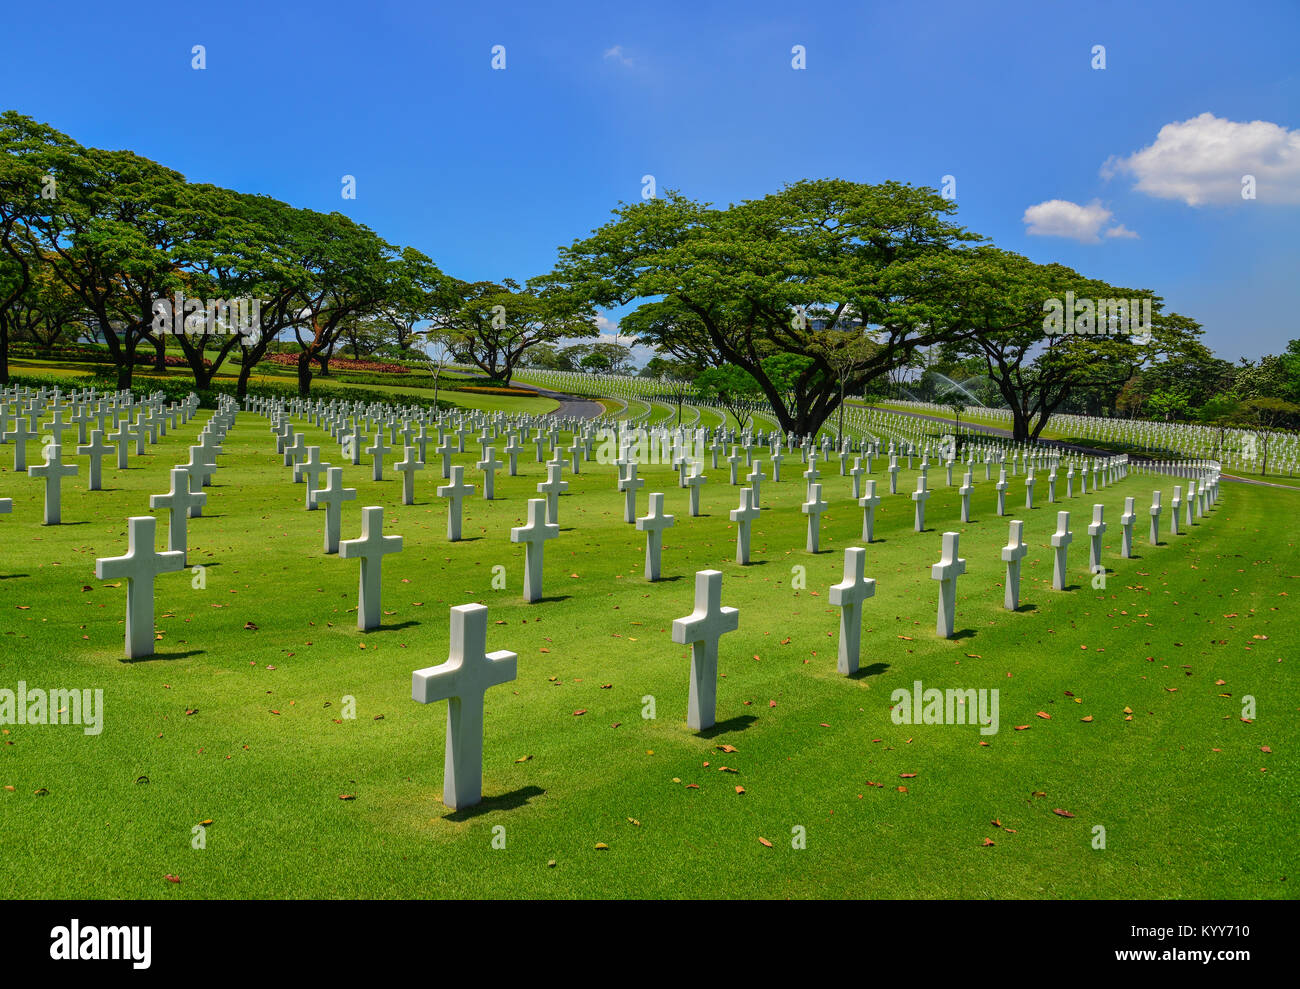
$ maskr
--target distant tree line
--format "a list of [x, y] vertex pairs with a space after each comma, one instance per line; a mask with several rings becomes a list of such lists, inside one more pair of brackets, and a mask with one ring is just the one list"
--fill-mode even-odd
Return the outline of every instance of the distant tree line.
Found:
[[[920, 370], [922, 392], [945, 403], [955, 382], [976, 381], [979, 401], [1009, 409], [1016, 439], [1036, 438], [1054, 412], [1079, 410], [1209, 421], [1295, 422], [1297, 346], [1257, 364], [1232, 365], [1211, 355], [1196, 321], [1169, 311], [1151, 290], [1110, 285], [1058, 264], [1037, 264], [955, 224], [956, 204], [932, 189], [893, 182], [870, 184], [830, 179], [800, 181], [762, 198], [718, 208], [671, 191], [660, 197], [617, 206], [609, 223], [560, 250], [555, 269], [524, 281], [468, 281], [448, 275], [418, 249], [393, 245], [341, 213], [296, 208], [272, 198], [200, 184], [132, 152], [94, 149], [12, 110], [0, 116], [0, 382], [7, 380], [10, 341], [25, 341], [46, 353], [82, 336], [97, 340], [126, 388], [141, 358], [164, 371], [169, 345], [179, 349], [199, 389], [206, 389], [228, 359], [239, 364], [238, 391], [244, 394], [252, 370], [273, 348], [293, 351], [302, 396], [336, 354], [404, 358], [433, 352], [506, 384], [521, 366], [615, 375], [633, 372], [630, 341], [655, 352], [641, 372], [677, 389], [687, 382], [728, 408], [767, 402], [783, 429], [814, 434], [852, 395], [888, 396]], [[200, 312], [181, 311], [169, 330], [159, 328], [158, 300], [197, 299]], [[597, 309], [631, 305], [612, 341], [598, 333]], [[216, 303], [258, 299], [253, 326], [243, 326]]]

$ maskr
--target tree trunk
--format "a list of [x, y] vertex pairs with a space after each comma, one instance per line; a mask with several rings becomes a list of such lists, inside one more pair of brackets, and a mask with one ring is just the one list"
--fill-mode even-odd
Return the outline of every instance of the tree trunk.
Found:
[[253, 365], [246, 359], [241, 365], [237, 383], [236, 396], [241, 401], [247, 396], [248, 382]]
[[166, 339], [164, 334], [160, 333], [154, 337], [155, 354], [154, 369], [160, 374], [166, 372]]
[[1023, 442], [1028, 440], [1029, 434], [1028, 416], [1019, 408], [1013, 405], [1011, 410], [1013, 415], [1013, 440], [1017, 442]]
[[298, 359], [298, 377], [299, 397], [304, 398], [309, 397], [312, 377], [311, 364], [312, 356], [309, 351], [303, 350]]
[[9, 329], [7, 317], [0, 316], [0, 385], [7, 385], [9, 381], [8, 359], [9, 355]]

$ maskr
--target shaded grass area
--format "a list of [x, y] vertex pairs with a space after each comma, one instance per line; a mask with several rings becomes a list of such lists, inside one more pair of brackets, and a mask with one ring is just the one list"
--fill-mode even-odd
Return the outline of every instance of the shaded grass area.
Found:
[[[125, 516], [144, 513], [204, 417], [119, 471], [105, 469], [105, 492], [85, 492], [85, 471], [67, 483], [63, 527], [40, 527], [40, 483], [0, 469], [0, 495], [14, 498], [13, 515], [0, 516], [0, 683], [105, 690], [105, 731], [91, 738], [72, 726], [6, 726], [0, 774], [0, 833], [13, 896], [249, 897], [424, 896], [1290, 897], [1295, 880], [1296, 733], [1292, 585], [1299, 571], [1289, 491], [1226, 486], [1220, 506], [1186, 533], [1149, 548], [1139, 518], [1136, 560], [1118, 560], [1118, 516], [1126, 494], [1147, 505], [1159, 479], [1141, 476], [1061, 505], [1015, 510], [1029, 545], [1019, 614], [1001, 610], [1006, 520], [993, 517], [994, 491], [978, 471], [972, 524], [958, 525], [958, 495], [933, 472], [928, 532], [913, 533], [911, 500], [885, 495], [867, 558], [877, 595], [865, 604], [863, 674], [848, 679], [835, 674], [838, 611], [826, 601], [848, 545], [860, 545], [861, 515], [836, 464], [824, 465], [823, 553], [804, 553], [804, 481], [788, 460], [783, 483], [764, 483], [752, 567], [736, 567], [727, 467], [708, 471], [700, 518], [691, 519], [671, 469], [646, 465], [647, 491], [663, 491], [677, 524], [665, 534], [663, 582], [642, 580], [644, 536], [622, 521], [613, 465], [585, 465], [560, 503], [561, 536], [546, 546], [546, 601], [521, 602], [523, 550], [507, 541], [544, 474], [527, 442], [518, 479], [497, 475], [497, 501], [467, 501], [463, 542], [448, 544], [436, 461], [417, 476], [417, 505], [401, 507], [398, 475], [372, 483], [368, 464], [344, 470], [359, 499], [345, 507], [344, 538], [358, 534], [361, 505], [386, 505], [385, 531], [406, 541], [384, 564], [384, 629], [355, 632], [357, 563], [321, 555], [322, 513], [307, 513], [263, 419], [241, 412], [201, 519], [190, 520], [190, 564], [207, 568], [157, 580], [158, 656], [133, 663], [121, 659], [125, 590], [93, 579], [93, 558], [125, 552]], [[444, 708], [410, 701], [410, 671], [446, 659], [449, 606], [476, 600], [490, 606], [488, 648], [519, 652], [519, 679], [487, 694], [483, 806], [453, 815], [441, 804]], [[697, 735], [684, 726], [689, 653], [670, 641], [670, 621], [692, 610], [692, 573], [709, 566], [724, 571], [723, 603], [740, 609], [740, 630], [722, 640], [717, 730]], [[1000, 690], [1000, 732], [987, 738], [970, 725], [894, 725], [890, 693], [917, 680], [927, 687]], [[928, 578], [945, 528], [960, 531], [968, 570], [958, 586], [957, 640], [934, 638], [936, 584]], [[1074, 512], [1070, 591], [1051, 592], [1050, 535], [1058, 506]], [[1086, 524], [1094, 500], [1107, 506], [1104, 588], [1086, 570]], [[336, 466], [339, 448], [322, 431], [298, 424]], [[478, 447], [456, 458], [477, 485]], [[204, 850], [191, 848], [196, 824], [209, 818]], [[1245, 694], [1258, 704], [1252, 724], [1241, 721]]]

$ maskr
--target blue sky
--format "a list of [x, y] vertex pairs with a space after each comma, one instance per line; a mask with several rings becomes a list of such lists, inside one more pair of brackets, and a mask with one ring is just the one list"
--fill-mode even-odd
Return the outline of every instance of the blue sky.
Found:
[[[1205, 324], [1207, 344], [1228, 360], [1277, 352], [1300, 333], [1300, 99], [1300, 5], [1293, 3], [1006, 3], [794, 4], [765, 2], [547, 5], [283, 2], [184, 5], [173, 3], [64, 3], [56, 20], [36, 11], [9, 14], [0, 67], [0, 104], [47, 122], [87, 145], [135, 150], [197, 180], [272, 195], [295, 205], [347, 213], [395, 244], [416, 246], [459, 278], [524, 278], [550, 269], [558, 248], [602, 224], [618, 201], [640, 198], [643, 174], [698, 199], [722, 204], [763, 195], [802, 177], [939, 184], [953, 176], [960, 223], [1040, 262], [1058, 261], [1117, 285], [1151, 288], [1172, 308]], [[1241, 174], [1256, 174], [1256, 199], [1240, 198]], [[341, 199], [343, 175], [356, 176], [357, 199]], [[205, 46], [206, 69], [191, 68], [194, 45]], [[491, 68], [494, 45], [505, 46], [505, 70]], [[806, 69], [791, 68], [795, 44], [806, 50]], [[1092, 68], [1094, 45], [1105, 45], [1105, 69]]]

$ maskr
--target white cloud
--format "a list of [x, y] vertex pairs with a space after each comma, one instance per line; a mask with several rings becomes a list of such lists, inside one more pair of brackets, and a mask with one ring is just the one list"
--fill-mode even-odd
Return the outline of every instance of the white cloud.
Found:
[[1066, 200], [1054, 199], [1028, 207], [1022, 216], [1029, 235], [1063, 237], [1086, 243], [1097, 243], [1103, 237], [1137, 238], [1137, 234], [1120, 224], [1107, 227], [1114, 214], [1095, 200], [1084, 206]]
[[634, 62], [633, 58], [624, 54], [624, 48], [620, 45], [615, 45], [602, 53], [605, 60], [612, 60], [624, 66], [631, 66]]
[[1256, 182], [1256, 199], [1266, 202], [1300, 203], [1300, 129], [1294, 131], [1268, 121], [1234, 122], [1206, 112], [1190, 120], [1163, 125], [1154, 143], [1124, 158], [1110, 157], [1100, 171], [1105, 179], [1124, 172], [1136, 177], [1135, 189], [1157, 198], [1181, 200], [1191, 206], [1240, 202], [1243, 176], [1254, 175]]

